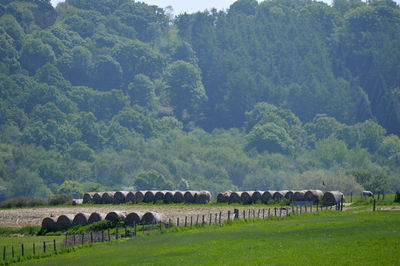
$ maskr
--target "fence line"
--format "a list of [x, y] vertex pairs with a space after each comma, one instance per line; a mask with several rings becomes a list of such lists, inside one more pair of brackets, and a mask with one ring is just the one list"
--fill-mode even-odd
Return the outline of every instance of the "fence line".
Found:
[[[117, 240], [120, 238], [136, 237], [139, 224], [134, 223], [133, 226], [116, 227], [113, 233], [110, 229], [98, 231], [92, 231], [85, 233], [64, 234], [64, 241], [57, 241], [54, 239], [51, 241], [44, 241], [42, 246], [36, 243], [28, 244], [23, 243], [19, 248], [15, 249], [14, 246], [3, 246], [3, 261], [24, 256], [31, 255], [35, 256], [51, 252], [55, 252], [62, 248], [99, 242], [105, 242]], [[266, 208], [258, 208], [257, 213], [255, 208], [247, 210], [243, 209], [241, 215], [238, 209], [234, 209], [232, 214], [231, 209], [226, 212], [228, 218], [224, 219], [223, 211], [213, 214], [209, 212], [208, 221], [204, 214], [199, 221], [200, 216], [196, 215], [195, 220], [190, 215], [190, 223], [187, 215], [182, 223], [178, 216], [175, 226], [184, 227], [188, 227], [209, 225], [222, 226], [227, 221], [239, 219], [268, 219], [274, 217], [285, 217], [291, 214], [301, 214], [309, 212], [322, 211], [328, 209], [328, 206], [317, 205], [313, 208], [311, 204], [308, 209], [307, 206], [298, 206]], [[169, 229], [173, 225], [170, 219], [168, 223], [159, 222], [158, 224], [142, 224], [142, 233], [165, 229]], [[343, 202], [335, 206], [335, 210], [343, 211]], [[331, 205], [329, 209], [333, 209]]]

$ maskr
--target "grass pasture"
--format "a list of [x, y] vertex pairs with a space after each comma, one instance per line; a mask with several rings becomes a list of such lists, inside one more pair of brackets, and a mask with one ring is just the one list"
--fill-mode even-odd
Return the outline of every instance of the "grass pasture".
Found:
[[108, 265], [151, 264], [155, 265], [190, 264], [214, 265], [229, 264], [308, 264], [317, 265], [321, 264], [348, 265], [400, 265], [400, 211], [384, 211], [355, 213], [350, 212], [325, 211], [321, 213], [310, 213], [282, 219], [239, 221], [221, 228], [213, 226], [189, 230], [179, 229], [175, 232], [167, 233], [154, 233], [132, 239], [127, 239], [105, 244], [95, 244], [91, 247], [80, 249], [75, 252], [63, 254], [25, 263], [35, 265]]

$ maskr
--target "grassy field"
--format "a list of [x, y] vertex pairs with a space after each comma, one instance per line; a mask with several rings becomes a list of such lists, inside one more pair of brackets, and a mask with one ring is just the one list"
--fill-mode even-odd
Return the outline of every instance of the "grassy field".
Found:
[[327, 211], [322, 213], [305, 214], [284, 219], [260, 220], [246, 222], [242, 221], [222, 227], [207, 227], [189, 231], [181, 230], [171, 233], [154, 233], [150, 235], [104, 244], [96, 244], [89, 248], [84, 248], [77, 251], [39, 260], [26, 262], [35, 265], [104, 265], [137, 264], [201, 264], [205, 265], [214, 264], [316, 264], [353, 265], [400, 265], [400, 211], [388, 211], [366, 212], [359, 213]]

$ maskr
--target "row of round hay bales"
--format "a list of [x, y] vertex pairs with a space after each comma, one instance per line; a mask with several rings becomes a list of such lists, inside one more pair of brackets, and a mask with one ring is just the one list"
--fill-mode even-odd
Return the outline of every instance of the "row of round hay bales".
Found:
[[[323, 201], [323, 204], [328, 204], [334, 205], [338, 203], [330, 204], [336, 201], [333, 199], [341, 198], [344, 194], [338, 194], [337, 191], [327, 192], [323, 192], [320, 190], [303, 190], [297, 191], [289, 190], [285, 190], [277, 191], [269, 190], [267, 191], [250, 191], [238, 192], [228, 191], [222, 192], [217, 195], [217, 202], [220, 203], [230, 203], [228, 204], [237, 203], [244, 204], [261, 203], [265, 204], [272, 200], [276, 202], [279, 202], [283, 200], [296, 201], [311, 201], [317, 203]], [[330, 193], [325, 197], [326, 199], [324, 202], [324, 197], [326, 193]]]
[[130, 213], [114, 211], [106, 214], [100, 213], [95, 212], [90, 214], [86, 213], [79, 213], [75, 215], [62, 215], [57, 218], [53, 217], [47, 217], [42, 220], [42, 228], [50, 232], [60, 231], [60, 230], [64, 231], [78, 225], [83, 226], [89, 225], [96, 222], [107, 220], [114, 222], [118, 222], [122, 221], [128, 226], [132, 226], [135, 224], [154, 224], [162, 222], [166, 222], [162, 214], [154, 212], [147, 212], [143, 213], [139, 212], [132, 212]]
[[88, 192], [84, 194], [83, 199], [83, 204], [91, 203], [98, 204], [111, 204], [134, 203], [139, 203], [144, 202], [146, 203], [163, 202], [167, 204], [174, 203], [189, 203], [206, 204], [212, 202], [212, 197], [210, 191], [128, 191], [118, 191], [116, 192]]

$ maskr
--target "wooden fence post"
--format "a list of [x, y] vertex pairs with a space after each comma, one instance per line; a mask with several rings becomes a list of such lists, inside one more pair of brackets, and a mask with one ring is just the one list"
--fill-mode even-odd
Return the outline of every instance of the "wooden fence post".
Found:
[[118, 230], [119, 232], [119, 228], [117, 225], [116, 227], [115, 236], [117, 241], [119, 237]]
[[197, 215], [196, 224], [197, 226], [199, 222], [199, 215]]
[[210, 212], [209, 217], [209, 225], [211, 225], [212, 218], [212, 214]]
[[143, 223], [142, 225], [142, 233], [144, 236], [144, 228], [145, 230], [144, 226], [145, 227]]
[[12, 245], [12, 258], [14, 258], [14, 247]]
[[215, 225], [217, 225], [218, 221], [218, 213], [215, 213]]
[[190, 221], [191, 219], [190, 224], [191, 229], [192, 228], [193, 222], [193, 218], [192, 220], [193, 217], [191, 215], [191, 217]]
[[222, 214], [222, 211], [220, 211], [219, 216], [219, 225], [221, 225], [221, 224], [222, 216], [221, 218]]
[[228, 210], [228, 220], [230, 220], [230, 210]]
[[90, 243], [94, 242], [93, 241], [93, 233], [91, 230], [90, 235]]
[[56, 240], [54, 238], [53, 241], [54, 251], [56, 251]]
[[268, 208], [268, 219], [270, 216], [270, 208]]
[[81, 244], [84, 245], [84, 233], [82, 233], [81, 236]]
[[134, 235], [136, 238], [137, 234], [137, 225], [135, 220], [134, 222]]
[[[111, 238], [110, 232], [110, 228], [108, 228], [108, 233], [107, 231], [108, 235], [108, 241], [111, 241], [110, 236]], [[135, 237], [136, 235], [136, 222], [135, 224]]]
[[23, 257], [24, 255], [24, 245], [22, 242], [21, 247], [21, 253]]
[[187, 225], [187, 215], [185, 218], [185, 228]]
[[7, 259], [6, 258], [6, 246], [4, 246], [3, 251], [3, 260]]
[[274, 215], [276, 218], [277, 214], [277, 208], [275, 206], [274, 211]]
[[179, 217], [177, 217], [177, 225], [179, 228]]
[[253, 209], [253, 218], [255, 218], [255, 209]]
[[104, 242], [104, 230], [102, 230], [101, 237], [101, 242]]
[[352, 191], [351, 194], [351, 198], [350, 202], [352, 202]]
[[374, 198], [373, 211], [375, 211], [376, 207], [376, 200]]
[[260, 209], [258, 209], [258, 218], [260, 218]]
[[46, 243], [44, 240], [43, 245], [43, 250], [45, 254], [46, 252]]
[[264, 220], [265, 218], [265, 209], [263, 207], [263, 213], [262, 216]]
[[35, 243], [33, 243], [33, 255], [35, 255], [35, 252], [36, 248]]

